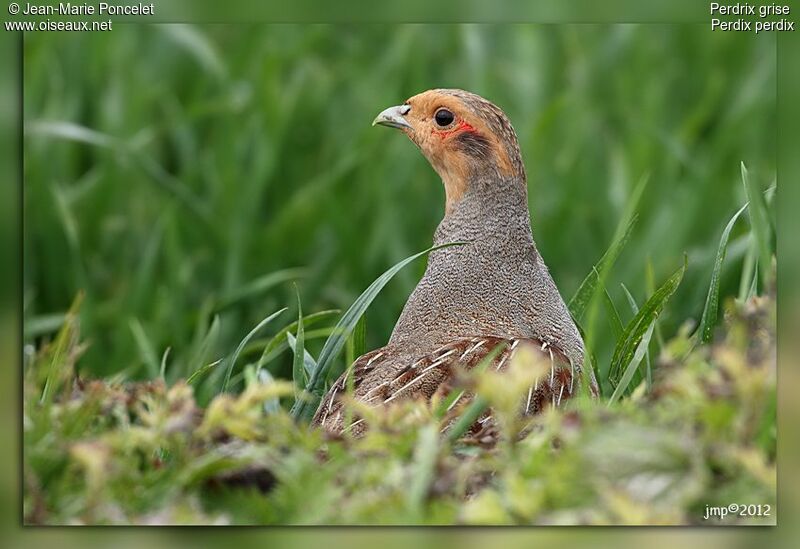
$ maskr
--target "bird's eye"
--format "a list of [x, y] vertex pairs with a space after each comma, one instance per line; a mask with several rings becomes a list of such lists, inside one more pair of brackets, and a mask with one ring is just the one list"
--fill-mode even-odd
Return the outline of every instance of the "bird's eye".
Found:
[[446, 108], [442, 108], [437, 110], [434, 116], [435, 121], [437, 125], [441, 127], [445, 127], [449, 125], [453, 122], [454, 118], [454, 114]]

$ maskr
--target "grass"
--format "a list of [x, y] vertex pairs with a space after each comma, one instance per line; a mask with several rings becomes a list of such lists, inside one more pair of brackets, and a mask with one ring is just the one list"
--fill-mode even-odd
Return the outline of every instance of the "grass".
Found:
[[[562, 409], [549, 409], [526, 424], [516, 413], [528, 383], [508, 383], [508, 376], [530, 378], [531, 364], [515, 359], [506, 373], [480, 372], [472, 379], [481, 396], [466, 409], [456, 427], [465, 428], [486, 405], [491, 406], [501, 428], [501, 440], [492, 451], [437, 434], [451, 418], [438, 413], [437, 404], [397, 406], [382, 414], [359, 408], [371, 426], [365, 436], [326, 438], [272, 402], [293, 399], [295, 384], [246, 376], [241, 394], [220, 393], [204, 410], [197, 405], [191, 387], [182, 381], [169, 386], [162, 380], [132, 384], [109, 381], [76, 381], [71, 373], [80, 354], [77, 315], [71, 312], [55, 344], [41, 351], [25, 371], [25, 522], [33, 524], [209, 524], [705, 524], [706, 507], [753, 501], [770, 508], [769, 516], [711, 519], [714, 524], [774, 524], [776, 515], [775, 430], [775, 300], [764, 296], [740, 305], [730, 299], [725, 327], [712, 345], [701, 345], [684, 330], [659, 353], [652, 392], [642, 383], [629, 397], [611, 404], [579, 398]], [[43, 383], [50, 388], [48, 400], [39, 400]]]
[[[25, 42], [25, 342], [25, 510], [27, 522], [236, 522], [695, 523], [704, 503], [742, 501], [774, 502], [774, 226], [772, 220], [774, 175], [774, 42], [674, 26], [450, 26], [269, 26], [123, 27], [112, 35], [31, 34]], [[326, 385], [363, 351], [383, 345], [424, 264], [423, 256], [444, 207], [441, 185], [418, 152], [395, 133], [369, 129], [373, 114], [422, 89], [438, 85], [469, 88], [498, 102], [514, 121], [528, 170], [530, 205], [536, 241], [583, 334], [603, 395], [537, 418], [533, 434], [511, 443], [526, 427], [507, 412], [503, 443], [490, 452], [436, 436], [443, 414], [425, 408], [386, 417], [358, 408], [373, 426], [364, 439], [327, 440], [320, 460], [321, 435], [304, 427]], [[515, 395], [488, 373], [472, 382], [485, 389], [463, 422], [482, 405], [511, 410]]]

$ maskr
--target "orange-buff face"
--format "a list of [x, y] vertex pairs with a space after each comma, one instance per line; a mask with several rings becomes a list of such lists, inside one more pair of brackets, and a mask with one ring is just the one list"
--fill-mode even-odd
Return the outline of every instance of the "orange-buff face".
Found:
[[520, 177], [524, 182], [524, 171], [520, 157], [516, 136], [508, 120], [499, 108], [479, 96], [460, 90], [435, 89], [413, 96], [401, 105], [389, 108], [380, 113], [373, 123], [400, 129], [416, 144], [442, 179], [447, 195], [447, 212], [459, 200], [468, 189], [470, 180], [477, 177]]

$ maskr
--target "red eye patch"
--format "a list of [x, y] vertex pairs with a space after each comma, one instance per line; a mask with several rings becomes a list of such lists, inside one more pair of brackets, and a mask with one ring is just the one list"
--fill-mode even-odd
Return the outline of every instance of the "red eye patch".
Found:
[[448, 130], [442, 130], [432, 129], [432, 133], [438, 135], [441, 139], [445, 139], [447, 137], [456, 133], [465, 132], [478, 132], [475, 128], [464, 120], [460, 120], [456, 126]]

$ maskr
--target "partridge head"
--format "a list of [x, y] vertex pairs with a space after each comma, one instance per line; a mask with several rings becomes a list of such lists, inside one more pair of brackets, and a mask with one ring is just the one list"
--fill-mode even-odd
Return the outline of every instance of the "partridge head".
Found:
[[468, 189], [470, 182], [486, 178], [498, 180], [511, 179], [524, 186], [526, 178], [515, 132], [503, 112], [493, 104], [476, 95], [458, 90], [430, 90], [409, 98], [404, 104], [386, 109], [377, 116], [373, 123], [400, 129], [416, 144], [443, 181], [446, 192], [446, 210], [450, 211], [454, 203], [460, 200]]

